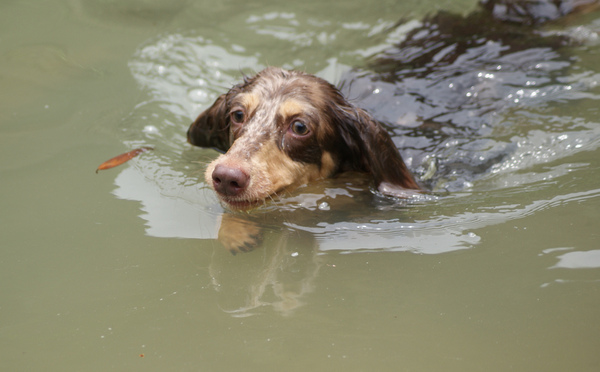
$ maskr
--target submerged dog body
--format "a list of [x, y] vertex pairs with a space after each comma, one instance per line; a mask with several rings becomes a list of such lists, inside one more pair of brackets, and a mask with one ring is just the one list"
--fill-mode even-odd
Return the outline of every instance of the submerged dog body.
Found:
[[205, 176], [207, 183], [213, 187], [222, 202], [231, 209], [249, 209], [283, 192], [290, 191], [302, 185], [348, 171], [366, 172], [372, 177], [378, 190], [383, 193], [395, 196], [403, 196], [420, 189], [404, 162], [386, 130], [366, 112], [350, 104], [333, 85], [315, 76], [301, 72], [269, 67], [231, 89], [228, 93], [221, 95], [211, 107], [199, 115], [188, 131], [188, 140], [192, 145], [217, 148], [225, 153], [208, 165]]

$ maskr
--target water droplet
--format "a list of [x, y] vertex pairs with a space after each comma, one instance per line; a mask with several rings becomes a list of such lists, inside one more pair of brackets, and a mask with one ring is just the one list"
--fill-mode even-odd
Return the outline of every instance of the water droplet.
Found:
[[328, 203], [327, 202], [323, 202], [319, 204], [318, 207], [319, 210], [327, 211], [330, 210], [330, 207]]
[[142, 132], [148, 134], [158, 134], [159, 132], [158, 128], [152, 125], [148, 125], [143, 128]]

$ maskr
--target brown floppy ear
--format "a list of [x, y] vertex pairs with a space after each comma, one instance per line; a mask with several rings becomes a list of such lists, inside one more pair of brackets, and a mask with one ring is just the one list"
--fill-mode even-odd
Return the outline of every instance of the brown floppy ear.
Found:
[[190, 144], [202, 147], [211, 147], [226, 152], [231, 145], [229, 131], [229, 122], [227, 108], [226, 95], [222, 94], [215, 102], [212, 106], [200, 114], [196, 120], [191, 125], [187, 133], [187, 139]]
[[411, 193], [406, 190], [422, 190], [405, 164], [398, 150], [386, 130], [365, 111], [348, 104], [348, 106], [337, 106], [336, 111], [337, 124], [346, 147], [345, 151], [343, 168], [349, 170], [366, 171], [373, 177], [378, 191], [388, 195], [404, 197]]

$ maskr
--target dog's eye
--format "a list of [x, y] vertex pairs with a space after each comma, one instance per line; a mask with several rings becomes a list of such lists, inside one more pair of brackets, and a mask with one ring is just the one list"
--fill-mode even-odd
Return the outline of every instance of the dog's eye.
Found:
[[306, 135], [309, 133], [309, 129], [307, 125], [300, 121], [293, 121], [291, 125], [291, 129], [294, 134], [302, 136]]
[[245, 116], [243, 111], [241, 110], [237, 110], [232, 112], [231, 111], [230, 117], [231, 115], [231, 120], [236, 124], [241, 124], [244, 122]]

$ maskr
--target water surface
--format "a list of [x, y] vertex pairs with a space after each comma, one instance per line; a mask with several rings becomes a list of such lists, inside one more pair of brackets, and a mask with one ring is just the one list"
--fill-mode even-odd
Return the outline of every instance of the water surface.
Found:
[[[371, 80], [370, 56], [388, 52], [434, 8], [458, 12], [474, 9], [473, 2], [350, 2], [343, 7], [330, 3], [142, 1], [88, 2], [54, 0], [46, 2], [0, 4], [0, 135], [2, 206], [0, 273], [0, 359], [7, 370], [434, 370], [598, 370], [600, 269], [598, 225], [600, 205], [600, 125], [598, 119], [598, 12], [586, 15], [554, 28], [582, 38], [581, 45], [569, 47], [567, 57], [547, 66], [553, 79], [525, 77], [507, 82], [501, 72], [484, 70], [461, 76], [474, 82], [463, 91], [465, 101], [477, 93], [497, 110], [470, 116], [462, 110], [453, 117], [456, 131], [428, 137], [414, 135], [410, 126], [423, 120], [423, 112], [411, 112], [412, 98], [436, 86], [392, 82]], [[406, 204], [374, 195], [367, 179], [344, 177], [303, 188], [257, 211], [253, 217], [264, 229], [264, 244], [250, 253], [231, 256], [215, 239], [224, 211], [203, 180], [204, 165], [218, 155], [213, 150], [193, 148], [185, 143], [185, 132], [192, 119], [245, 74], [270, 65], [301, 69], [338, 83], [352, 79], [356, 99], [389, 125], [400, 124], [394, 138], [412, 170], [423, 179], [435, 163], [434, 177], [423, 180], [437, 192], [429, 199]], [[147, 144], [156, 148], [123, 167], [95, 174], [96, 165], [117, 154]], [[458, 129], [473, 126], [479, 117], [485, 122], [467, 136]]]

